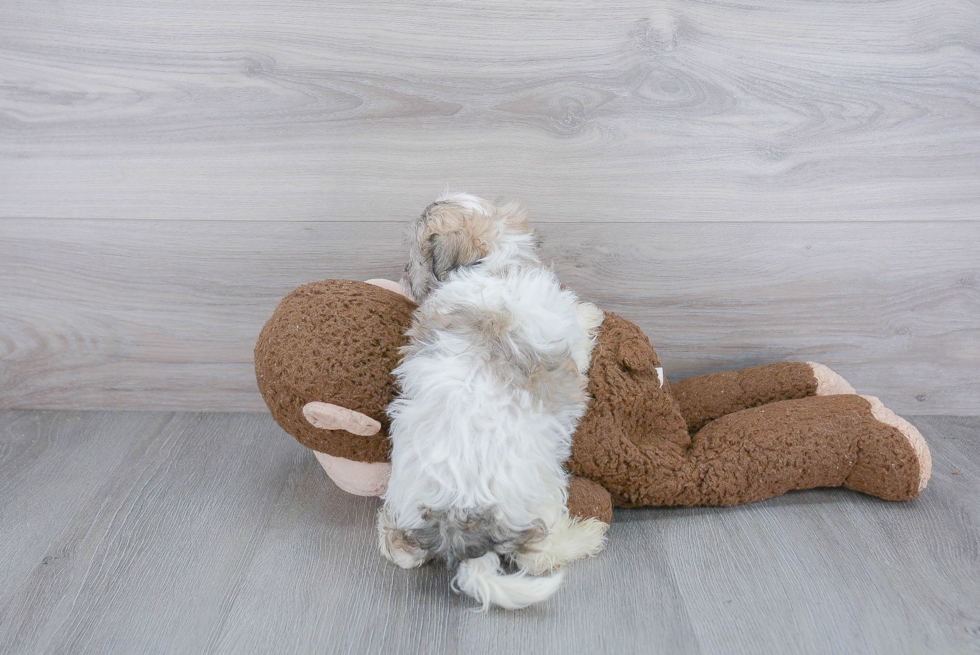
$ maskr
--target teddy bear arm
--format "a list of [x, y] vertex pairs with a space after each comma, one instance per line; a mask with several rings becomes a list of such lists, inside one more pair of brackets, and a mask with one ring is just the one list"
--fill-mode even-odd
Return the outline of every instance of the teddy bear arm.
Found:
[[[784, 400], [795, 399], [818, 394], [819, 382], [813, 364], [800, 362], [784, 362], [734, 371], [726, 371], [693, 377], [671, 384], [670, 389], [691, 433], [695, 433], [711, 421], [742, 410]], [[832, 371], [823, 367], [833, 375]]]
[[584, 519], [594, 518], [607, 524], [611, 522], [612, 514], [612, 501], [611, 494], [599, 484], [585, 477], [579, 476], [572, 476], [569, 480], [567, 506], [570, 515], [575, 518]]

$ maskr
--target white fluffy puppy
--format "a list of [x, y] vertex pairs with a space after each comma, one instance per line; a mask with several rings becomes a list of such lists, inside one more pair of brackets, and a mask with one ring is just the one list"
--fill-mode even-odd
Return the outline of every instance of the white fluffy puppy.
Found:
[[515, 203], [500, 207], [469, 194], [447, 194], [428, 207], [414, 225], [411, 257], [401, 284], [418, 305], [396, 375], [401, 394], [389, 407], [392, 469], [379, 520], [381, 550], [394, 563], [409, 568], [437, 558], [458, 569], [452, 585], [483, 603], [514, 609], [549, 598], [561, 583], [561, 572], [545, 577], [531, 577], [555, 570], [566, 562], [593, 554], [602, 548], [605, 523], [570, 518], [566, 508], [568, 475], [563, 466], [570, 453], [571, 437], [587, 405], [586, 378], [595, 332], [603, 320], [602, 312], [561, 287], [555, 273], [541, 263], [523, 211]]

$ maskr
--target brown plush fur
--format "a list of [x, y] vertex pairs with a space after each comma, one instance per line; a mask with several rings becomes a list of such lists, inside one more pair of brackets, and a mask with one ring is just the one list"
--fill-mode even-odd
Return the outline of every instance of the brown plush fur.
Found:
[[[908, 500], [918, 495], [920, 470], [914, 449], [900, 431], [875, 419], [869, 402], [856, 395], [816, 396], [817, 381], [807, 363], [785, 363], [702, 376], [662, 386], [655, 370], [661, 365], [647, 338], [635, 324], [608, 312], [593, 353], [588, 389], [593, 399], [577, 430], [568, 467], [573, 474], [569, 503], [573, 514], [609, 520], [612, 505], [729, 505], [765, 499], [796, 489], [842, 486], [890, 500]], [[392, 376], [414, 305], [397, 294], [365, 283], [331, 280], [302, 286], [285, 298], [263, 330], [254, 354], [259, 387], [277, 423], [308, 447], [333, 455], [366, 462], [386, 461], [388, 455], [386, 407], [395, 392]], [[317, 430], [304, 420], [301, 406], [310, 401], [328, 402], [359, 411], [381, 422], [383, 430], [371, 437], [358, 437], [342, 431]]]
[[613, 509], [610, 494], [600, 485], [587, 478], [573, 475], [569, 480], [568, 499], [567, 505], [571, 516], [584, 519], [595, 518], [606, 523], [611, 523]]
[[712, 420], [745, 409], [781, 400], [806, 397], [816, 394], [817, 384], [810, 366], [799, 362], [784, 362], [734, 371], [728, 371], [686, 379], [671, 385], [671, 390], [691, 434], [695, 433]]

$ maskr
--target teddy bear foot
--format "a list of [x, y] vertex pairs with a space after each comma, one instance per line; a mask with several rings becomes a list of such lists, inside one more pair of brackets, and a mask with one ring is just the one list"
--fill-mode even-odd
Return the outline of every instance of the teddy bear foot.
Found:
[[[931, 455], [924, 439], [919, 431], [911, 424], [884, 406], [878, 398], [871, 396], [860, 396], [871, 405], [871, 413], [877, 421], [898, 431], [913, 451], [918, 467], [918, 480], [916, 494], [925, 488], [931, 474]], [[856, 394], [855, 388], [841, 376], [825, 365], [815, 362], [806, 362], [811, 368], [817, 381], [816, 396], [830, 396]]]
[[926, 486], [931, 475], [932, 466], [931, 453], [921, 433], [910, 423], [886, 407], [876, 396], [860, 396], [871, 404], [871, 410], [873, 415], [878, 421], [896, 429], [901, 433], [913, 450], [919, 467], [919, 478], [917, 491], [921, 492]]
[[[856, 412], [852, 416], [851, 429], [856, 440], [856, 458], [842, 486], [887, 500], [898, 501], [910, 500], [918, 496], [927, 483], [931, 473], [931, 454], [922, 436], [915, 427], [886, 408], [879, 399], [871, 396], [850, 396], [838, 395], [826, 399], [852, 406]], [[842, 411], [841, 416], [847, 416], [846, 411]]]
[[850, 394], [856, 394], [856, 390], [841, 376], [825, 365], [815, 362], [807, 362], [813, 371], [813, 374], [817, 381], [816, 395], [820, 396]]

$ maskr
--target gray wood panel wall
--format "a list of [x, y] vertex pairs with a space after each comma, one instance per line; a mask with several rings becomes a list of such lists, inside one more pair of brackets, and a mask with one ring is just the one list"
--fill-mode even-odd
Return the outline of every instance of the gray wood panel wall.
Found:
[[671, 378], [783, 359], [822, 360], [897, 410], [909, 413], [979, 413], [980, 401], [980, 5], [969, 0], [674, 2], [380, 3], [159, 0], [150, 4], [71, 0], [54, 4], [0, 0], [0, 408], [263, 409], [251, 373], [251, 344], [279, 298], [300, 283], [327, 277], [395, 277], [405, 259], [401, 237], [404, 223], [446, 187], [526, 201], [562, 276], [583, 295], [637, 322], [652, 338]]

